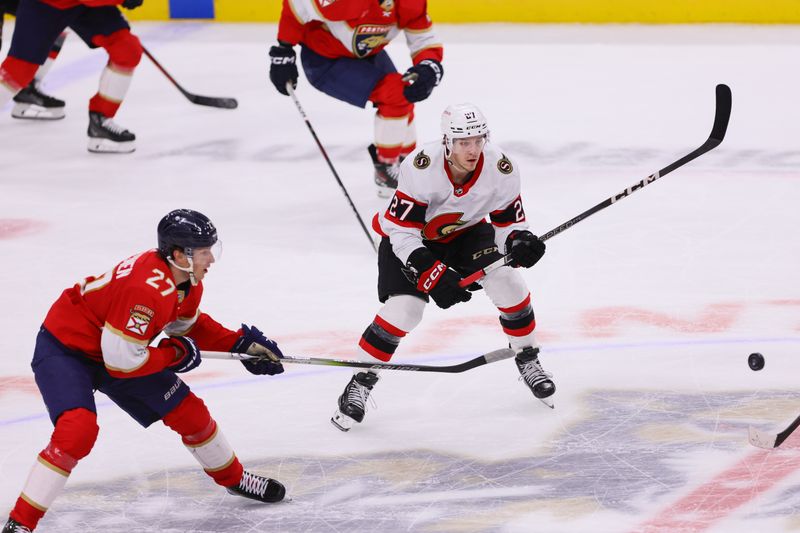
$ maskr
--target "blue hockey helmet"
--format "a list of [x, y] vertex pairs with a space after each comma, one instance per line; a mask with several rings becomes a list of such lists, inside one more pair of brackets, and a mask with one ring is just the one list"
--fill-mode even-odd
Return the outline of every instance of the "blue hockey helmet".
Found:
[[188, 209], [176, 209], [164, 216], [160, 221], [157, 228], [158, 240], [158, 251], [166, 259], [170, 259], [173, 251], [178, 248], [191, 258], [193, 248], [211, 247], [218, 242], [217, 230], [208, 217], [196, 211]]

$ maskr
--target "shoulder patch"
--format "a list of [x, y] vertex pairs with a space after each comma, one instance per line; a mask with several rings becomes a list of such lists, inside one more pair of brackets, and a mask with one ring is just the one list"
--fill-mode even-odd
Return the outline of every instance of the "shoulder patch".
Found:
[[154, 311], [147, 306], [136, 304], [130, 311], [130, 315], [126, 325], [126, 329], [141, 336], [145, 336], [150, 323], [154, 316]]
[[425, 151], [421, 151], [414, 159], [413, 163], [414, 167], [421, 170], [429, 167], [431, 163], [430, 157], [423, 152]]
[[502, 158], [498, 160], [497, 167], [498, 171], [502, 173], [507, 175], [513, 172], [513, 166], [511, 162], [505, 155], [506, 154], [501, 154]]

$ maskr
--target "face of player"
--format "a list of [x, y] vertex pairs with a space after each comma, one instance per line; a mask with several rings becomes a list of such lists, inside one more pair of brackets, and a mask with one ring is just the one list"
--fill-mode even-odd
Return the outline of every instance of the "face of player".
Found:
[[[192, 254], [192, 273], [197, 281], [201, 281], [219, 254], [219, 250], [216, 245], [212, 247], [194, 248]], [[174, 254], [174, 263], [181, 267], [188, 268], [190, 263], [187, 255], [180, 251], [176, 251]], [[188, 278], [188, 274], [183, 274], [183, 271], [176, 274], [176, 281], [181, 282]]]
[[453, 139], [453, 146], [450, 160], [458, 167], [466, 172], [470, 172], [474, 171], [478, 163], [481, 154], [486, 142], [485, 134], [480, 136]]

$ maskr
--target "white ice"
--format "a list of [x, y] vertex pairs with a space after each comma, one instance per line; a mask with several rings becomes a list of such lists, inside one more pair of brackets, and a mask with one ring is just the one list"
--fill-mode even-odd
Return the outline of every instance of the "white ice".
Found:
[[[472, 101], [489, 117], [493, 138], [522, 168], [525, 207], [534, 232], [543, 233], [672, 162], [704, 142], [712, 125], [715, 84], [727, 83], [733, 91], [733, 112], [727, 138], [719, 148], [551, 239], [543, 262], [523, 274], [532, 290], [544, 365], [558, 383], [555, 411], [542, 406], [521, 383], [511, 360], [455, 375], [384, 371], [365, 422], [345, 435], [328, 423], [350, 369], [287, 364], [281, 377], [253, 377], [236, 362], [207, 361], [185, 379], [209, 406], [246, 467], [285, 482], [294, 500], [264, 507], [227, 495], [204, 475], [173, 433], [159, 424], [145, 431], [99, 394], [100, 438], [40, 525], [39, 531], [473, 531], [514, 532], [796, 531], [800, 525], [800, 437], [768, 453], [747, 443], [747, 426], [777, 433], [800, 413], [798, 390], [800, 226], [800, 121], [799, 28], [775, 26], [572, 26], [440, 26], [446, 51], [444, 83], [416, 111], [420, 140], [436, 139], [439, 113], [450, 103]], [[239, 110], [217, 110], [190, 105], [145, 58], [117, 121], [137, 133], [139, 149], [127, 157], [86, 153], [86, 101], [94, 93], [105, 56], [70, 36], [47, 82], [48, 91], [68, 101], [66, 120], [50, 123], [12, 120], [6, 107], [0, 120], [0, 290], [3, 306], [0, 346], [0, 514], [11, 508], [51, 428], [29, 367], [35, 334], [50, 304], [65, 287], [155, 243], [155, 223], [170, 209], [189, 206], [213, 217], [224, 243], [224, 255], [208, 275], [203, 309], [230, 327], [252, 322], [276, 339], [286, 354], [352, 359], [360, 334], [377, 312], [375, 255], [293, 104], [268, 83], [267, 48], [274, 39], [275, 25], [135, 24], [142, 41], [188, 90], [239, 99]], [[366, 145], [371, 141], [372, 113], [333, 100], [312, 89], [302, 75], [297, 94], [365, 221], [384, 204], [374, 194]], [[394, 361], [445, 365], [505, 346], [492, 304], [480, 292], [472, 302], [444, 311], [429, 305], [424, 323], [403, 342]], [[410, 65], [402, 38], [388, 48], [400, 70]], [[754, 374], [745, 361], [753, 350], [766, 355], [766, 369]]]

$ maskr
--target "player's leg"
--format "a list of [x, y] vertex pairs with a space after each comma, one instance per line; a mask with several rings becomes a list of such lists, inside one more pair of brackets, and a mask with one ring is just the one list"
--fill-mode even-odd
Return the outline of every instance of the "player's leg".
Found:
[[135, 150], [135, 135], [112, 120], [126, 96], [132, 81], [133, 72], [140, 61], [143, 51], [139, 39], [131, 33], [130, 28], [118, 8], [108, 6], [87, 9], [70, 27], [92, 48], [103, 47], [109, 55], [109, 60], [101, 75], [98, 91], [90, 101], [89, 108], [88, 149], [93, 152], [112, 153], [129, 153]]
[[245, 471], [227, 440], [205, 405], [176, 374], [169, 370], [147, 376], [130, 379], [115, 379], [107, 375], [98, 389], [107, 395], [141, 425], [147, 427], [159, 420], [179, 434], [185, 446], [214, 481], [232, 493], [265, 502], [281, 501], [286, 493], [283, 485], [274, 480]]
[[14, 33], [8, 55], [0, 66], [0, 108], [4, 105], [32, 81], [38, 68], [46, 61], [50, 48], [64, 28], [81, 12], [82, 7], [60, 10], [36, 0], [21, 0], [18, 7]]
[[[543, 370], [538, 357], [540, 348], [535, 338], [535, 330], [536, 324], [528, 287], [518, 269], [507, 267], [491, 271], [482, 281], [482, 285], [487, 295], [500, 312], [500, 324], [509, 341], [509, 345], [517, 354], [515, 360], [521, 378], [536, 397], [552, 407], [552, 396], [556, 390], [551, 374]], [[501, 258], [494, 240], [494, 230], [489, 223], [481, 223], [453, 242], [452, 249], [458, 254], [457, 258], [445, 258], [460, 266], [458, 270], [465, 274], [474, 272]]]
[[382, 52], [374, 57], [374, 62], [385, 74], [370, 94], [370, 99], [377, 109], [375, 120], [375, 132], [376, 160], [381, 163], [395, 166], [416, 147], [416, 130], [414, 124], [414, 105], [405, 98], [403, 91], [406, 84], [402, 79], [402, 75], [398, 73], [386, 52]]
[[62, 32], [53, 44], [45, 61], [37, 70], [33, 80], [28, 85], [15, 95], [13, 99], [15, 103], [12, 113], [12, 117], [21, 119], [54, 120], [65, 118], [65, 102], [45, 93], [42, 87], [44, 79], [51, 68], [61, 49], [66, 38], [66, 33]]
[[310, 84], [319, 90], [336, 98], [362, 108], [371, 100], [378, 109], [375, 121], [375, 142], [368, 147], [375, 169], [375, 180], [379, 196], [390, 197], [397, 185], [397, 165], [408, 135], [412, 106], [403, 98], [401, 75], [397, 72], [388, 55], [383, 51], [372, 57], [361, 59], [330, 59], [319, 55], [304, 46], [300, 54], [305, 74]]
[[39, 454], [10, 515], [10, 519], [32, 531], [64, 487], [71, 472], [79, 460], [90, 453], [99, 431], [96, 420], [96, 410], [93, 397], [93, 377], [97, 367], [77, 356], [69, 353], [46, 331], [42, 330], [37, 338], [32, 365], [37, 385], [42, 394], [54, 427], [50, 442]]
[[[411, 283], [403, 273], [403, 265], [392, 251], [388, 238], [383, 238], [380, 245], [378, 258], [379, 274], [378, 288], [380, 301], [384, 303], [372, 322], [363, 333], [358, 346], [358, 359], [367, 362], [388, 362], [394, 354], [401, 340], [421, 322], [427, 300], [427, 296], [417, 291], [415, 284]], [[366, 412], [368, 399], [373, 388], [379, 379], [377, 371], [367, 371], [361, 370], [354, 373], [338, 400], [338, 408], [331, 420], [335, 427], [346, 432], [356, 423], [362, 422]]]

